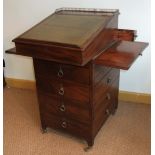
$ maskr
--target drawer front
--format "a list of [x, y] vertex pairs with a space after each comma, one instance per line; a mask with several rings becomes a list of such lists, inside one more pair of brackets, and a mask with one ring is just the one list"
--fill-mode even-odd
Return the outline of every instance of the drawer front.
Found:
[[99, 101], [95, 103], [94, 108], [95, 114], [94, 112], [94, 117], [95, 117], [99, 114], [101, 113], [99, 112], [103, 110], [101, 109], [105, 109], [107, 104], [111, 103], [112, 101], [113, 91], [112, 93], [111, 89], [109, 89], [103, 94], [102, 99], [101, 97]]
[[93, 74], [94, 78], [93, 76], [94, 81], [93, 85], [95, 85], [99, 82], [100, 82], [101, 79], [111, 70], [113, 69], [110, 67], [106, 67], [101, 65], [93, 64]]
[[136, 36], [136, 31], [134, 30], [120, 29], [114, 29], [113, 31], [113, 35], [114, 39], [119, 40], [134, 41]]
[[86, 124], [79, 123], [79, 122], [64, 118], [59, 117], [54, 115], [52, 115], [48, 113], [44, 113], [43, 117], [43, 121], [45, 122], [48, 127], [52, 127], [53, 128], [62, 130], [67, 132], [78, 136], [85, 137], [87, 138], [90, 134], [90, 126], [84, 125]]
[[90, 124], [91, 119], [90, 110], [90, 104], [87, 104], [87, 108], [86, 105], [84, 108], [83, 103], [76, 102], [74, 101], [70, 101], [66, 99], [64, 99], [65, 107], [66, 105], [66, 110], [65, 114], [67, 118], [73, 118], [73, 119], [78, 121], [81, 122], [85, 123], [86, 124]]
[[117, 107], [118, 103], [118, 92], [119, 78], [116, 78], [106, 91], [105, 91], [100, 99], [100, 100], [97, 101], [94, 106], [94, 135], [96, 135], [98, 131], [102, 126], [103, 124], [106, 120], [109, 115], [114, 112]]
[[68, 99], [79, 101], [84, 103], [89, 102], [89, 86], [80, 84], [74, 83], [67, 81], [63, 81], [61, 84], [59, 81], [41, 77], [37, 77], [36, 84], [37, 85], [37, 89], [43, 92], [44, 92], [49, 95], [56, 95], [61, 96]]
[[119, 82], [119, 77], [115, 79], [115, 82], [114, 80], [111, 86], [109, 86], [109, 88], [102, 94], [102, 98], [101, 96], [100, 100], [97, 101], [94, 106], [95, 113], [99, 113], [97, 112], [99, 111], [101, 106], [104, 106], [105, 103], [109, 102], [113, 104], [116, 109], [116, 107], [118, 99]]
[[119, 78], [115, 80], [112, 85], [111, 90], [111, 100], [112, 106], [112, 110], [115, 109], [117, 109], [118, 105], [118, 97], [119, 93], [118, 95], [119, 91]]
[[79, 102], [77, 102], [65, 99], [65, 97], [63, 100], [59, 97], [55, 95], [50, 96], [45, 94], [41, 92], [40, 91], [38, 96], [39, 98], [40, 108], [41, 114], [48, 113], [61, 117], [71, 118], [80, 122], [88, 124], [90, 123], [90, 112], [89, 110], [90, 108], [88, 103], [86, 104]]
[[81, 67], [69, 65], [62, 64], [54, 62], [47, 61], [36, 59], [34, 59], [35, 74], [38, 76], [47, 77], [45, 78], [60, 80], [62, 79], [72, 81], [83, 84], [89, 85], [90, 83], [90, 66], [89, 64]]
[[106, 102], [104, 105], [104, 107], [101, 107], [96, 116], [94, 119], [93, 130], [93, 135], [95, 136], [98, 132], [100, 128], [101, 128], [103, 124], [107, 119], [110, 114], [111, 104], [110, 102]]
[[94, 85], [94, 104], [103, 98], [103, 94], [105, 94], [106, 90], [111, 86], [114, 80], [118, 78], [120, 73], [119, 69], [112, 69], [108, 74], [107, 73], [95, 87]]
[[105, 99], [104, 104], [101, 105], [96, 114], [94, 118], [96, 123], [98, 121], [99, 122], [103, 120], [100, 118], [104, 117], [103, 118], [105, 117], [108, 118], [106, 117], [110, 115], [111, 107], [111, 102], [107, 100], [106, 101]]

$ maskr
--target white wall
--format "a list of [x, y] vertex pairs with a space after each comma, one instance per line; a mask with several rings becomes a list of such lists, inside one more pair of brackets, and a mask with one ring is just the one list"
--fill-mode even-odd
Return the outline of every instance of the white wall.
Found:
[[[9, 48], [14, 47], [14, 43], [11, 42], [13, 39], [49, 15], [52, 14], [55, 9], [62, 7], [72, 7], [95, 8], [108, 8], [119, 9], [121, 13], [119, 17], [119, 28], [133, 29], [138, 31], [138, 36], [136, 40], [139, 41], [143, 41], [150, 42], [150, 2], [147, 0], [4, 0], [4, 51]], [[144, 52], [142, 57], [139, 57], [130, 70], [126, 71], [121, 71], [120, 86], [120, 90], [123, 90], [135, 92], [150, 93], [151, 89], [150, 66], [150, 48], [148, 47]], [[28, 57], [19, 56], [4, 54], [4, 57], [6, 61], [6, 77], [22, 79], [34, 80], [34, 74], [33, 70], [32, 59]]]

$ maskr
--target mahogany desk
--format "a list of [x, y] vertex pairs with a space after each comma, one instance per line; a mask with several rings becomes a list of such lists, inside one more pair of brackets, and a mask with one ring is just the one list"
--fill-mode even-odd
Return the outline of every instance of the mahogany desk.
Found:
[[5, 52], [33, 57], [33, 61], [35, 73], [37, 91], [42, 129], [45, 132], [48, 127], [64, 131], [71, 134], [85, 139], [90, 147], [94, 144], [94, 138], [110, 114], [114, 114], [118, 106], [119, 77], [120, 73], [120, 69], [128, 70], [134, 61], [145, 48], [147, 43], [134, 41], [135, 35], [135, 30], [118, 29], [118, 20], [119, 10], [113, 10], [81, 9], [57, 9], [56, 12], [12, 41], [15, 42], [15, 48], [8, 50]]

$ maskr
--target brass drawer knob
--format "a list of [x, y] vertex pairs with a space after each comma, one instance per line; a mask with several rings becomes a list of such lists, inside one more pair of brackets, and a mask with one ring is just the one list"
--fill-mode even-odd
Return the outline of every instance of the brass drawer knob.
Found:
[[64, 120], [61, 125], [63, 127], [61, 128], [66, 128], [67, 126], [67, 124]]
[[109, 109], [105, 109], [107, 110], [105, 111], [107, 115], [110, 115], [110, 113]]
[[59, 91], [60, 96], [61, 95], [64, 95], [64, 88], [62, 86]]
[[109, 78], [111, 77], [107, 78], [107, 83], [110, 83], [111, 82], [111, 78]]
[[60, 111], [64, 112], [65, 110], [65, 105], [61, 105], [60, 107]]
[[106, 99], [109, 100], [111, 99], [111, 97], [109, 93], [106, 94]]
[[61, 68], [61, 66], [58, 72], [58, 77], [62, 78], [63, 76], [63, 70]]

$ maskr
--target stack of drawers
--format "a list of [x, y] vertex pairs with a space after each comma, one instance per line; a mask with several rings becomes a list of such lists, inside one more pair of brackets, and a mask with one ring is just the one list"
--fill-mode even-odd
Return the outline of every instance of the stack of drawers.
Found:
[[37, 89], [39, 102], [42, 127], [42, 128], [46, 130], [46, 127], [50, 127], [63, 130], [78, 136], [88, 139], [90, 135], [91, 116], [90, 112], [91, 108], [90, 101], [90, 64], [83, 67], [74, 66], [45, 61], [44, 60], [34, 59], [34, 66], [35, 70], [36, 82]]
[[39, 104], [41, 121], [44, 132], [48, 126], [53, 128], [62, 130], [72, 134], [83, 138], [87, 141], [89, 146], [92, 146], [96, 135], [99, 130], [109, 114], [114, 111], [117, 106], [117, 100], [118, 92], [119, 74], [119, 70], [101, 66], [100, 65], [96, 65], [91, 62], [86, 65], [82, 67], [62, 64], [54, 62], [37, 59], [33, 59], [34, 64]]
[[94, 65], [93, 71], [94, 71], [93, 90], [93, 98], [94, 112], [93, 131], [93, 137], [95, 137], [97, 133], [107, 118], [111, 113], [114, 114], [116, 109], [117, 109], [118, 103], [118, 96], [119, 84], [119, 80], [120, 70], [118, 69], [107, 67], [102, 66], [98, 65]]

